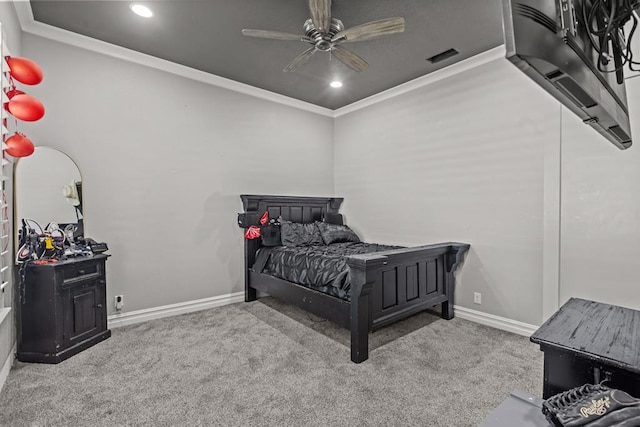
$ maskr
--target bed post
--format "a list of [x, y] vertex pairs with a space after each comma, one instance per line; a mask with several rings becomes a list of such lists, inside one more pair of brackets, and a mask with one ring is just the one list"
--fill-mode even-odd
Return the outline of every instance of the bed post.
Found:
[[250, 274], [249, 274], [251, 266], [255, 263], [255, 256], [258, 246], [257, 239], [252, 240], [244, 239], [244, 261], [245, 291], [245, 302], [249, 302], [257, 300], [257, 293], [256, 289], [250, 286]]
[[[256, 289], [250, 286], [250, 276], [249, 272], [255, 261], [256, 253], [260, 246], [259, 239], [248, 239], [244, 238], [244, 265], [245, 287], [245, 302], [249, 302], [257, 300], [257, 293]], [[257, 196], [245, 195], [240, 196], [243, 204], [244, 212], [238, 214], [238, 226], [244, 230], [253, 225], [259, 225], [258, 200]]]
[[447, 253], [446, 266], [446, 280], [445, 284], [447, 300], [441, 304], [441, 319], [450, 320], [454, 318], [455, 271], [456, 271], [458, 265], [462, 262], [464, 255], [471, 246], [467, 244], [452, 244], [450, 252]]
[[372, 323], [372, 317], [371, 313], [372, 303], [370, 296], [372, 288], [378, 277], [380, 269], [387, 261], [387, 257], [374, 254], [365, 254], [346, 257], [347, 263], [350, 268], [351, 282], [350, 319], [351, 343], [351, 360], [356, 363], [360, 363], [368, 359], [368, 336]]

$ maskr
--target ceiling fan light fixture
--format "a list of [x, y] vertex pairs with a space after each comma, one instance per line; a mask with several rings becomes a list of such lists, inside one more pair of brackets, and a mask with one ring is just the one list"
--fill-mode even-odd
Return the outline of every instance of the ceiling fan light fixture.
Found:
[[333, 88], [339, 88], [343, 86], [343, 83], [341, 81], [335, 80], [331, 82], [330, 85]]
[[149, 18], [153, 16], [153, 12], [147, 6], [140, 4], [135, 3], [130, 5], [130, 9], [136, 14], [142, 17]]

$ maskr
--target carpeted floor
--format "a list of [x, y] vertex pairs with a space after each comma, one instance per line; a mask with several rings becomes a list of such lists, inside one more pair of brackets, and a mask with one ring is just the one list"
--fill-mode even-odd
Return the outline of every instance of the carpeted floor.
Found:
[[370, 337], [370, 359], [362, 364], [350, 363], [349, 332], [268, 297], [253, 303], [242, 303], [115, 329], [111, 338], [57, 365], [27, 364], [16, 362], [0, 395], [0, 426], [192, 426], [197, 425], [248, 426], [281, 425], [304, 426], [475, 426], [514, 390], [523, 390], [540, 396], [542, 388], [542, 353], [526, 338], [459, 319], [446, 321], [431, 313], [422, 313], [373, 333]]

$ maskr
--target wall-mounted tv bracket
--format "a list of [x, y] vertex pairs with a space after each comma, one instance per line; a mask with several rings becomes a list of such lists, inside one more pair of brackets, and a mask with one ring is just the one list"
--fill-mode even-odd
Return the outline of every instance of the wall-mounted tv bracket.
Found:
[[574, 6], [572, 0], [558, 0], [558, 7], [560, 15], [561, 28], [560, 32], [561, 37], [566, 37], [567, 35], [576, 36], [577, 30], [576, 32], [577, 23]]

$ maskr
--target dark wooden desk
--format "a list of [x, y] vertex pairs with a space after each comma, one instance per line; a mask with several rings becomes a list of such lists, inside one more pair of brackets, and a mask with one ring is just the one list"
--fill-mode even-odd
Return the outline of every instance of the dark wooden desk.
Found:
[[606, 386], [623, 390], [636, 397], [640, 397], [640, 311], [576, 298], [572, 298], [564, 305], [531, 336], [531, 341], [540, 345], [540, 349], [544, 352], [544, 377], [543, 398], [545, 399], [556, 394], [587, 383], [595, 384], [607, 379]]

